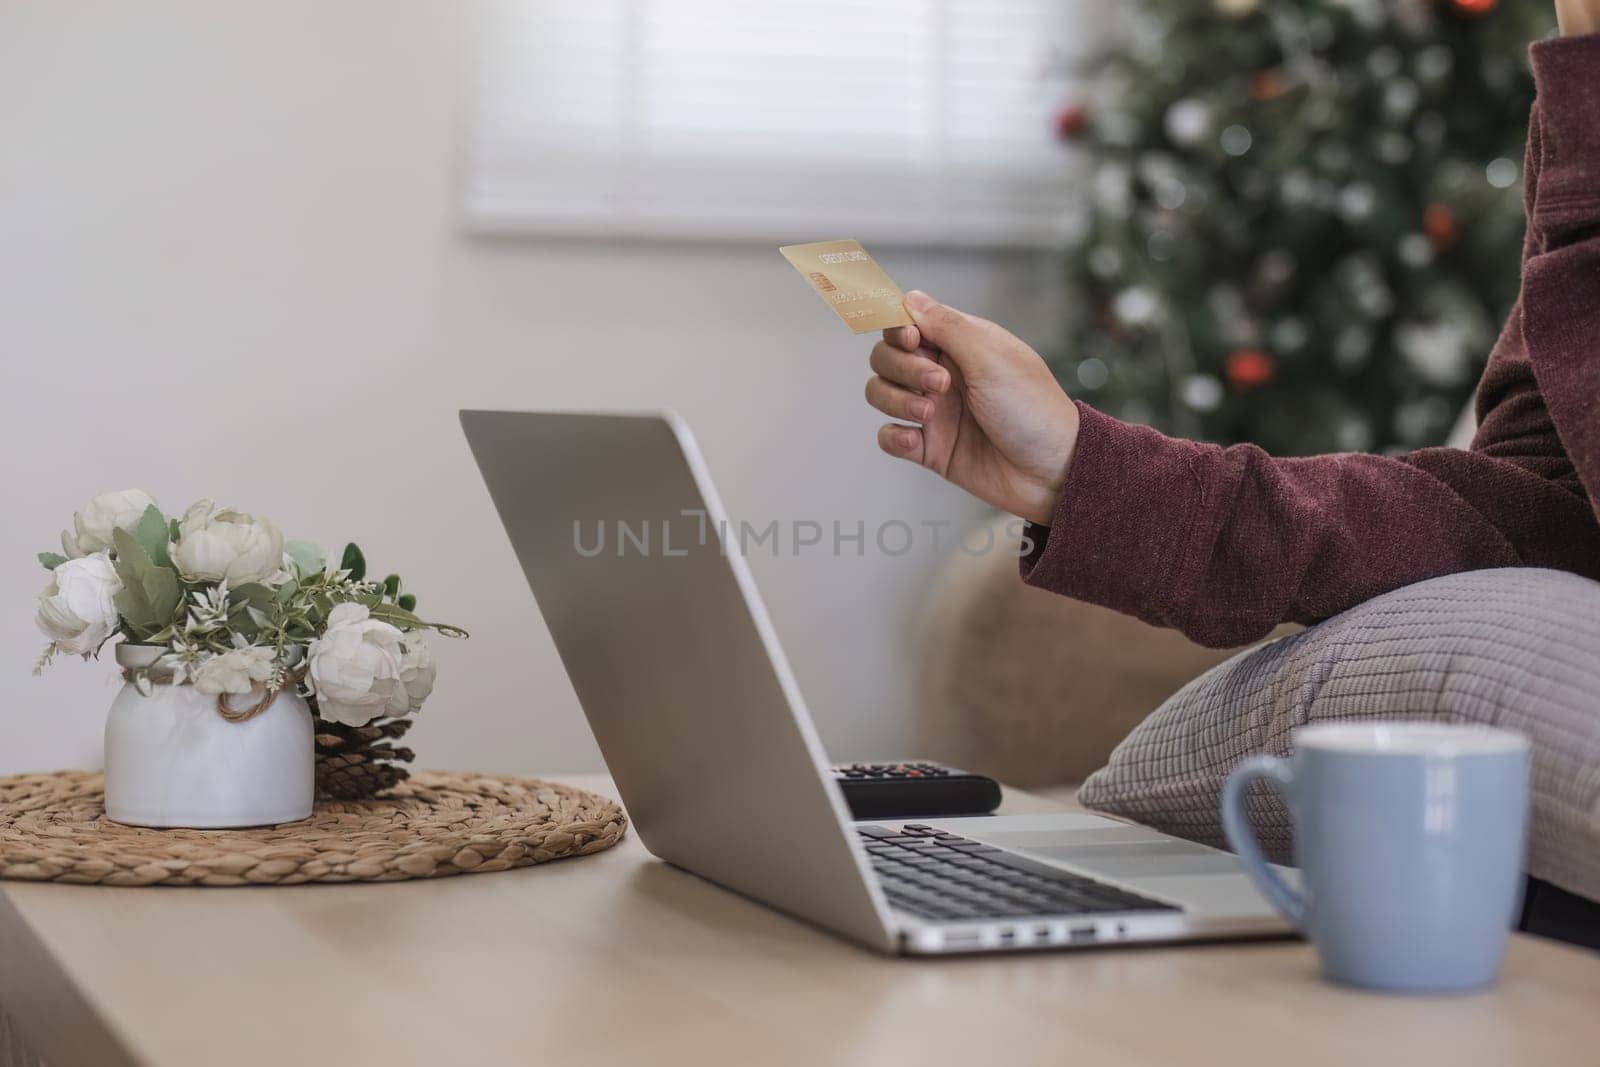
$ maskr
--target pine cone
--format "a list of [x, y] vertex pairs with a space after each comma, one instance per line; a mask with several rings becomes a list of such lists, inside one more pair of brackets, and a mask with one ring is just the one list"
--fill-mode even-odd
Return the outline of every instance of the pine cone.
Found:
[[410, 776], [405, 768], [393, 763], [364, 762], [342, 767], [334, 767], [318, 762], [316, 782], [319, 794], [326, 798], [336, 800], [354, 800], [367, 799], [395, 786]]
[[319, 718], [315, 719], [317, 753], [315, 771], [316, 786], [319, 796], [341, 800], [364, 799], [391, 788], [409, 777], [409, 771], [399, 764], [415, 759], [412, 749], [391, 744], [410, 730], [411, 719], [394, 719], [353, 727]]

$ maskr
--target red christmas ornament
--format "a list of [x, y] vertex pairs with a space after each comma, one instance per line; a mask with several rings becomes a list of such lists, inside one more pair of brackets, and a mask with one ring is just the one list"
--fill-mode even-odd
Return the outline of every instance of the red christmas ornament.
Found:
[[1075, 139], [1084, 133], [1088, 124], [1088, 115], [1086, 109], [1080, 105], [1074, 104], [1063, 108], [1056, 117], [1056, 132], [1058, 137], [1063, 140], [1070, 140]]
[[1450, 6], [1460, 13], [1473, 17], [1479, 17], [1489, 14], [1498, 6], [1498, 0], [1450, 0]]
[[1250, 78], [1250, 94], [1256, 101], [1269, 102], [1282, 96], [1288, 90], [1288, 85], [1281, 72], [1275, 69], [1256, 71]]
[[1433, 203], [1424, 210], [1423, 229], [1430, 242], [1436, 250], [1444, 250], [1453, 246], [1459, 238], [1459, 227], [1456, 214], [1447, 204]]
[[1244, 391], [1256, 388], [1270, 382], [1276, 375], [1276, 362], [1270, 354], [1259, 349], [1239, 349], [1230, 353], [1225, 359], [1225, 376], [1235, 390]]

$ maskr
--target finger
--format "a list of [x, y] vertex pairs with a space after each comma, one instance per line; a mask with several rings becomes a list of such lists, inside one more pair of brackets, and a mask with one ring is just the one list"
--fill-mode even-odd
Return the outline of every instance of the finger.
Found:
[[908, 352], [915, 352], [921, 345], [921, 333], [915, 325], [908, 326], [892, 327], [883, 330], [883, 339], [891, 345]]
[[930, 358], [925, 349], [915, 353], [902, 350], [885, 341], [880, 341], [873, 349], [869, 358], [869, 366], [879, 376], [906, 389], [938, 394], [949, 389], [951, 379], [949, 371]]
[[960, 366], [968, 360], [980, 360], [993, 349], [986, 334], [988, 323], [958, 310], [938, 303], [925, 293], [913, 290], [906, 295], [905, 306], [916, 321], [924, 346], [932, 346], [947, 354]]
[[882, 426], [878, 433], [878, 441], [880, 449], [890, 456], [920, 463], [923, 449], [923, 434], [920, 429], [894, 424]]
[[881, 377], [874, 377], [867, 382], [865, 389], [866, 399], [873, 408], [893, 418], [911, 422], [925, 423], [934, 415], [934, 402], [923, 396], [894, 384]]

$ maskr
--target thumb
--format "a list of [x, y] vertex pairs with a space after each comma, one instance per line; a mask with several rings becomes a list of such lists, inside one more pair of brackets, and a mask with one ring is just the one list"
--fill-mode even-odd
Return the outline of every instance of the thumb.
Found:
[[981, 361], [991, 346], [984, 343], [984, 328], [987, 324], [954, 308], [939, 303], [923, 292], [914, 290], [906, 294], [904, 304], [914, 320], [925, 342], [943, 351], [964, 371], [972, 369], [971, 364]]

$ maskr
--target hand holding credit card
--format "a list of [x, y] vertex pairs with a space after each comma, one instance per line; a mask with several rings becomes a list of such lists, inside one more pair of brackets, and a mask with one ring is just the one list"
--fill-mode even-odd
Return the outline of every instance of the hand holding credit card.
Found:
[[904, 306], [904, 293], [858, 243], [851, 239], [780, 247], [780, 252], [855, 333], [864, 333], [913, 324], [913, 319]]
[[868, 404], [895, 421], [879, 428], [878, 446], [890, 455], [919, 464], [992, 505], [1039, 524], [1049, 526], [1076, 444], [1080, 415], [1040, 356], [1026, 343], [997, 324], [941, 304], [922, 292], [903, 293], [856, 241], [842, 240], [783, 247], [779, 250], [839, 317], [857, 333], [884, 331], [868, 358], [873, 375], [864, 390]]

